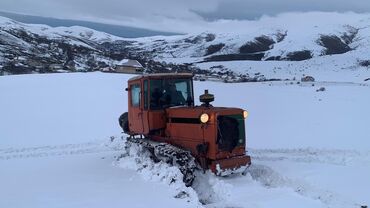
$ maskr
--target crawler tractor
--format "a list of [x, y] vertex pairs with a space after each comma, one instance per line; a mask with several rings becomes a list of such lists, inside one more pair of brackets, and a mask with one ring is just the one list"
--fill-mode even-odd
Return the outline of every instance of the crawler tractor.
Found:
[[205, 170], [209, 169], [217, 175], [222, 175], [233, 172], [241, 167], [249, 166], [251, 162], [250, 156], [246, 155], [245, 120], [248, 114], [245, 110], [237, 108], [215, 107], [210, 104], [214, 100], [214, 96], [206, 91], [199, 97], [202, 104], [198, 106], [194, 105], [193, 75], [188, 73], [172, 73], [170, 74], [152, 74], [137, 76], [128, 80], [128, 112], [123, 113], [119, 119], [119, 123], [125, 133], [130, 136], [126, 139], [130, 143], [137, 143], [148, 149], [152, 154], [152, 158], [156, 161], [163, 160], [179, 167], [184, 176], [183, 180], [187, 186], [191, 185], [195, 177], [194, 171], [197, 167]]

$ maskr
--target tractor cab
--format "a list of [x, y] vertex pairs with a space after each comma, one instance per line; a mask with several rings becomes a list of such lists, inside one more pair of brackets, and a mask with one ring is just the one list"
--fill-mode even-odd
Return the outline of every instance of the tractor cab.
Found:
[[130, 132], [138, 134], [149, 134], [158, 133], [166, 127], [165, 109], [178, 106], [194, 106], [194, 101], [193, 84], [192, 79], [193, 75], [189, 73], [179, 73], [177, 74], [155, 74], [138, 76], [131, 78], [128, 82], [128, 88], [126, 89], [128, 92], [128, 110], [129, 128]]

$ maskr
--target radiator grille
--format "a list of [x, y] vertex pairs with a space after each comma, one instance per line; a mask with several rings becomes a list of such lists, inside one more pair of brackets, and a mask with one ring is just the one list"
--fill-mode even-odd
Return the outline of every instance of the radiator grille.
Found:
[[226, 116], [218, 116], [217, 120], [218, 124], [217, 138], [217, 142], [219, 150], [232, 152], [231, 151], [236, 147], [242, 145], [244, 145], [245, 141], [244, 120], [242, 116], [243, 115], [228, 115]]

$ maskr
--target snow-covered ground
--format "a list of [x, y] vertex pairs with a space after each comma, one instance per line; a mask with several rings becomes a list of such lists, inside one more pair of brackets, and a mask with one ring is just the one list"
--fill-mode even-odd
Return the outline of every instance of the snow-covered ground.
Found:
[[[206, 70], [210, 70], [216, 73], [221, 71], [224, 68], [234, 72], [237, 74], [248, 74], [251, 78], [256, 74], [260, 74], [269, 79], [275, 78], [283, 80], [287, 79], [300, 81], [302, 77], [309, 75], [314, 77], [316, 81], [331, 82], [367, 83], [365, 80], [370, 79], [370, 67], [358, 67], [358, 55], [351, 52], [323, 57], [317, 57], [309, 60], [293, 62], [295, 61], [230, 61], [220, 62], [211, 62], [196, 64], [199, 68]], [[219, 66], [223, 66], [220, 70]], [[212, 67], [217, 67], [213, 69]]]
[[[180, 179], [173, 183], [171, 179], [180, 177], [177, 169], [162, 163], [153, 164], [139, 147], [131, 147], [129, 155], [117, 160], [125, 152], [116, 117], [127, 108], [127, 100], [124, 88], [129, 75], [97, 73], [63, 74], [6, 76], [0, 78], [0, 207], [177, 207], [357, 207], [370, 204], [370, 132], [368, 128], [370, 121], [370, 86], [363, 82], [336, 82], [332, 80], [321, 80], [317, 83], [297, 84], [288, 82], [228, 84], [216, 82], [195, 82], [195, 94], [197, 98], [206, 88], [216, 95], [214, 106], [240, 107], [249, 111], [250, 115], [246, 123], [249, 149], [253, 164], [244, 175], [219, 178], [209, 173], [203, 174], [199, 172], [192, 188], [186, 188]], [[315, 92], [319, 87], [325, 87], [325, 91]]]

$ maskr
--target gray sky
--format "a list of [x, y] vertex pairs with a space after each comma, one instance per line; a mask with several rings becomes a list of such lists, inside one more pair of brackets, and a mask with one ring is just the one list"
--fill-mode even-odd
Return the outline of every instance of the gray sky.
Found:
[[370, 0], [133, 0], [129, 1], [125, 0], [0, 0], [0, 10], [10, 12], [33, 15], [66, 19], [73, 19], [140, 27], [178, 32], [188, 32], [193, 28], [200, 28], [207, 25], [210, 21], [216, 21], [222, 19], [235, 19], [239, 20], [252, 19], [257, 19], [263, 15], [267, 15], [272, 16], [280, 13], [291, 12], [321, 11], [336, 12], [345, 12], [350, 11], [360, 13], [370, 13]]

